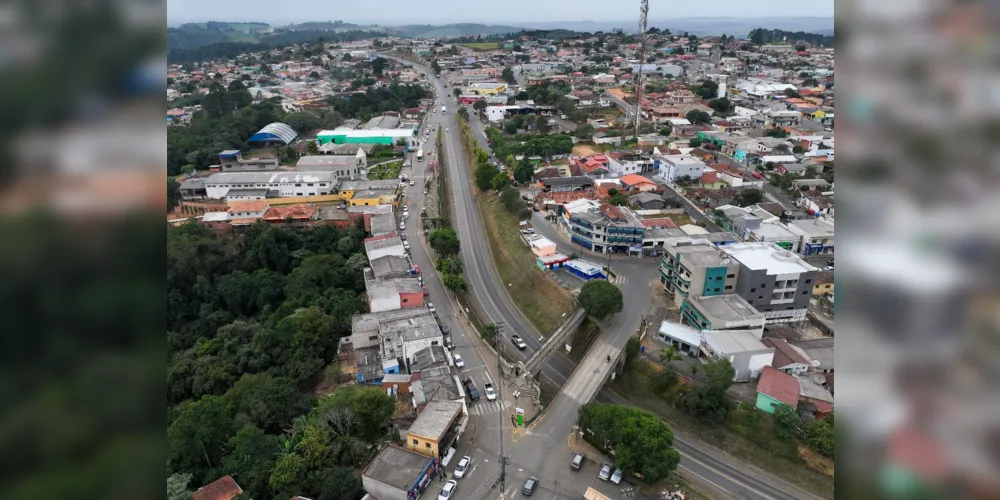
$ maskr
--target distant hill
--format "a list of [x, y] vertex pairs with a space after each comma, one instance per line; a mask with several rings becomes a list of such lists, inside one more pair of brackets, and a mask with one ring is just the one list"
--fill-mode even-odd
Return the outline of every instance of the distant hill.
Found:
[[170, 49], [192, 49], [214, 43], [237, 42], [254, 42], [258, 40], [258, 36], [271, 28], [265, 23], [236, 23], [211, 21], [203, 23], [187, 23], [175, 28], [167, 28], [167, 44]]
[[337, 21], [315, 22], [306, 22], [298, 24], [292, 24], [282, 28], [291, 31], [345, 31], [367, 29], [368, 28], [356, 24], [342, 22], [344, 21]]
[[400, 36], [415, 38], [450, 37], [503, 34], [521, 31], [523, 28], [511, 26], [497, 25], [489, 25], [470, 23], [464, 23], [462, 24], [451, 24], [438, 26], [430, 25], [410, 25], [389, 27], [385, 30]]
[[[755, 28], [777, 29], [791, 31], [799, 31], [826, 34], [831, 34], [834, 27], [834, 17], [795, 17], [781, 18], [777, 17], [745, 18], [711, 17], [693, 17], [691, 18], [661, 19], [650, 19], [647, 26], [670, 30], [674, 33], [686, 32], [699, 36], [724, 34], [745, 37]], [[618, 29], [631, 33], [637, 32], [636, 21], [628, 21], [591, 21], [569, 22], [527, 22], [518, 24], [530, 29], [561, 29], [585, 32], [603, 31], [608, 32]], [[827, 30], [831, 33], [820, 33]]]

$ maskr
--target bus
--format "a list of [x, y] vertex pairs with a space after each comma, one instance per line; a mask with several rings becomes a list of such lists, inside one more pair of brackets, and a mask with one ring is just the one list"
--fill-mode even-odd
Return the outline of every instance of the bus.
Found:
[[423, 152], [422, 148], [418, 150], [416, 158], [417, 158], [417, 161], [422, 161], [423, 157]]

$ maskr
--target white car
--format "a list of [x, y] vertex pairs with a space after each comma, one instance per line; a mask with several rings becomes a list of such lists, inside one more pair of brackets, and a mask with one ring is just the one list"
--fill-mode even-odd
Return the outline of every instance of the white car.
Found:
[[415, 181], [411, 180], [410, 179], [409, 184], [410, 186], [414, 186], [415, 185]]
[[399, 229], [401, 230], [405, 230], [406, 226], [404, 221], [403, 223], [402, 220], [399, 225]]
[[436, 309], [433, 303], [431, 302], [427, 302], [427, 307], [429, 311], [429, 312], [434, 313], [436, 312]]
[[448, 480], [444, 486], [441, 492], [438, 497], [438, 500], [449, 500], [454, 497], [454, 494], [458, 483], [454, 480]]
[[619, 484], [622, 478], [623, 473], [622, 473], [621, 469], [616, 469], [612, 475], [610, 479], [611, 482], [615, 484]]
[[484, 388], [486, 395], [488, 401], [492, 401], [496, 400], [497, 396], [495, 391], [491, 383], [486, 383]]
[[446, 128], [446, 133], [451, 131], [450, 130], [449, 128]]
[[459, 479], [463, 478], [465, 474], [468, 470], [471, 463], [471, 458], [468, 456], [463, 456], [457, 464], [453, 473], [454, 478]]
[[465, 365], [464, 360], [458, 353], [455, 353], [453, 357], [454, 357], [455, 366], [458, 368], [464, 368]]

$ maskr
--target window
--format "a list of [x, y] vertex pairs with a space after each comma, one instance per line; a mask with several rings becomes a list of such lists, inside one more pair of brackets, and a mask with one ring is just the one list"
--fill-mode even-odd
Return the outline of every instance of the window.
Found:
[[431, 449], [431, 444], [429, 443], [425, 443], [425, 447], [429, 449], [430, 447]]
[[297, 191], [296, 196], [302, 196], [304, 195], [300, 192], [298, 192]]
[[307, 183], [307, 187], [312, 187], [315, 185], [312, 183]]
[[758, 296], [758, 300], [762, 300], [764, 297], [762, 296]]
[[751, 288], [750, 291], [752, 293], [756, 291], [756, 288]]
[[297, 183], [296, 182], [295, 187], [302, 187], [301, 183]]
[[804, 291], [803, 290], [802, 295], [807, 295], [808, 291]]
[[809, 279], [805, 280], [806, 285], [807, 284], [810, 284], [812, 280], [810, 279]]
[[731, 279], [735, 277], [735, 274], [729, 274], [725, 277], [728, 279]]
[[762, 283], [762, 285], [760, 286], [762, 289], [766, 288], [767, 284], [766, 283]]
[[718, 281], [722, 280], [722, 277], [720, 276], [718, 277], [716, 277], [715, 280]]
[[720, 289], [718, 288], [714, 288], [714, 292], [720, 292]]
[[729, 290], [733, 289], [733, 286], [731, 285], [729, 286], [725, 286], [724, 288], [725, 290]]
[[414, 445], [419, 444], [419, 441], [416, 439], [415, 439], [412, 440]]
[[765, 308], [765, 312], [771, 312], [772, 310], [772, 308]]

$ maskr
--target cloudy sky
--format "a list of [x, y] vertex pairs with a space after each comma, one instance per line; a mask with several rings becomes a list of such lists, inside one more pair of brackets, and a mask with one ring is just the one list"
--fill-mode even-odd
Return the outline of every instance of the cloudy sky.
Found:
[[[467, 22], [490, 24], [507, 24], [560, 21], [617, 21], [638, 19], [638, 0], [626, 2], [603, 0], [508, 0], [498, 3], [471, 2], [464, 0], [371, 0], [367, 1], [321, 0], [168, 0], [168, 17], [170, 25], [211, 20], [224, 21], [263, 21], [275, 26], [293, 22], [339, 20], [361, 24], [399, 25], [406, 24], [443, 24]], [[834, 16], [834, 2], [830, 0], [715, 0], [708, 2], [650, 0], [649, 20], [691, 17], [767, 17]]]

